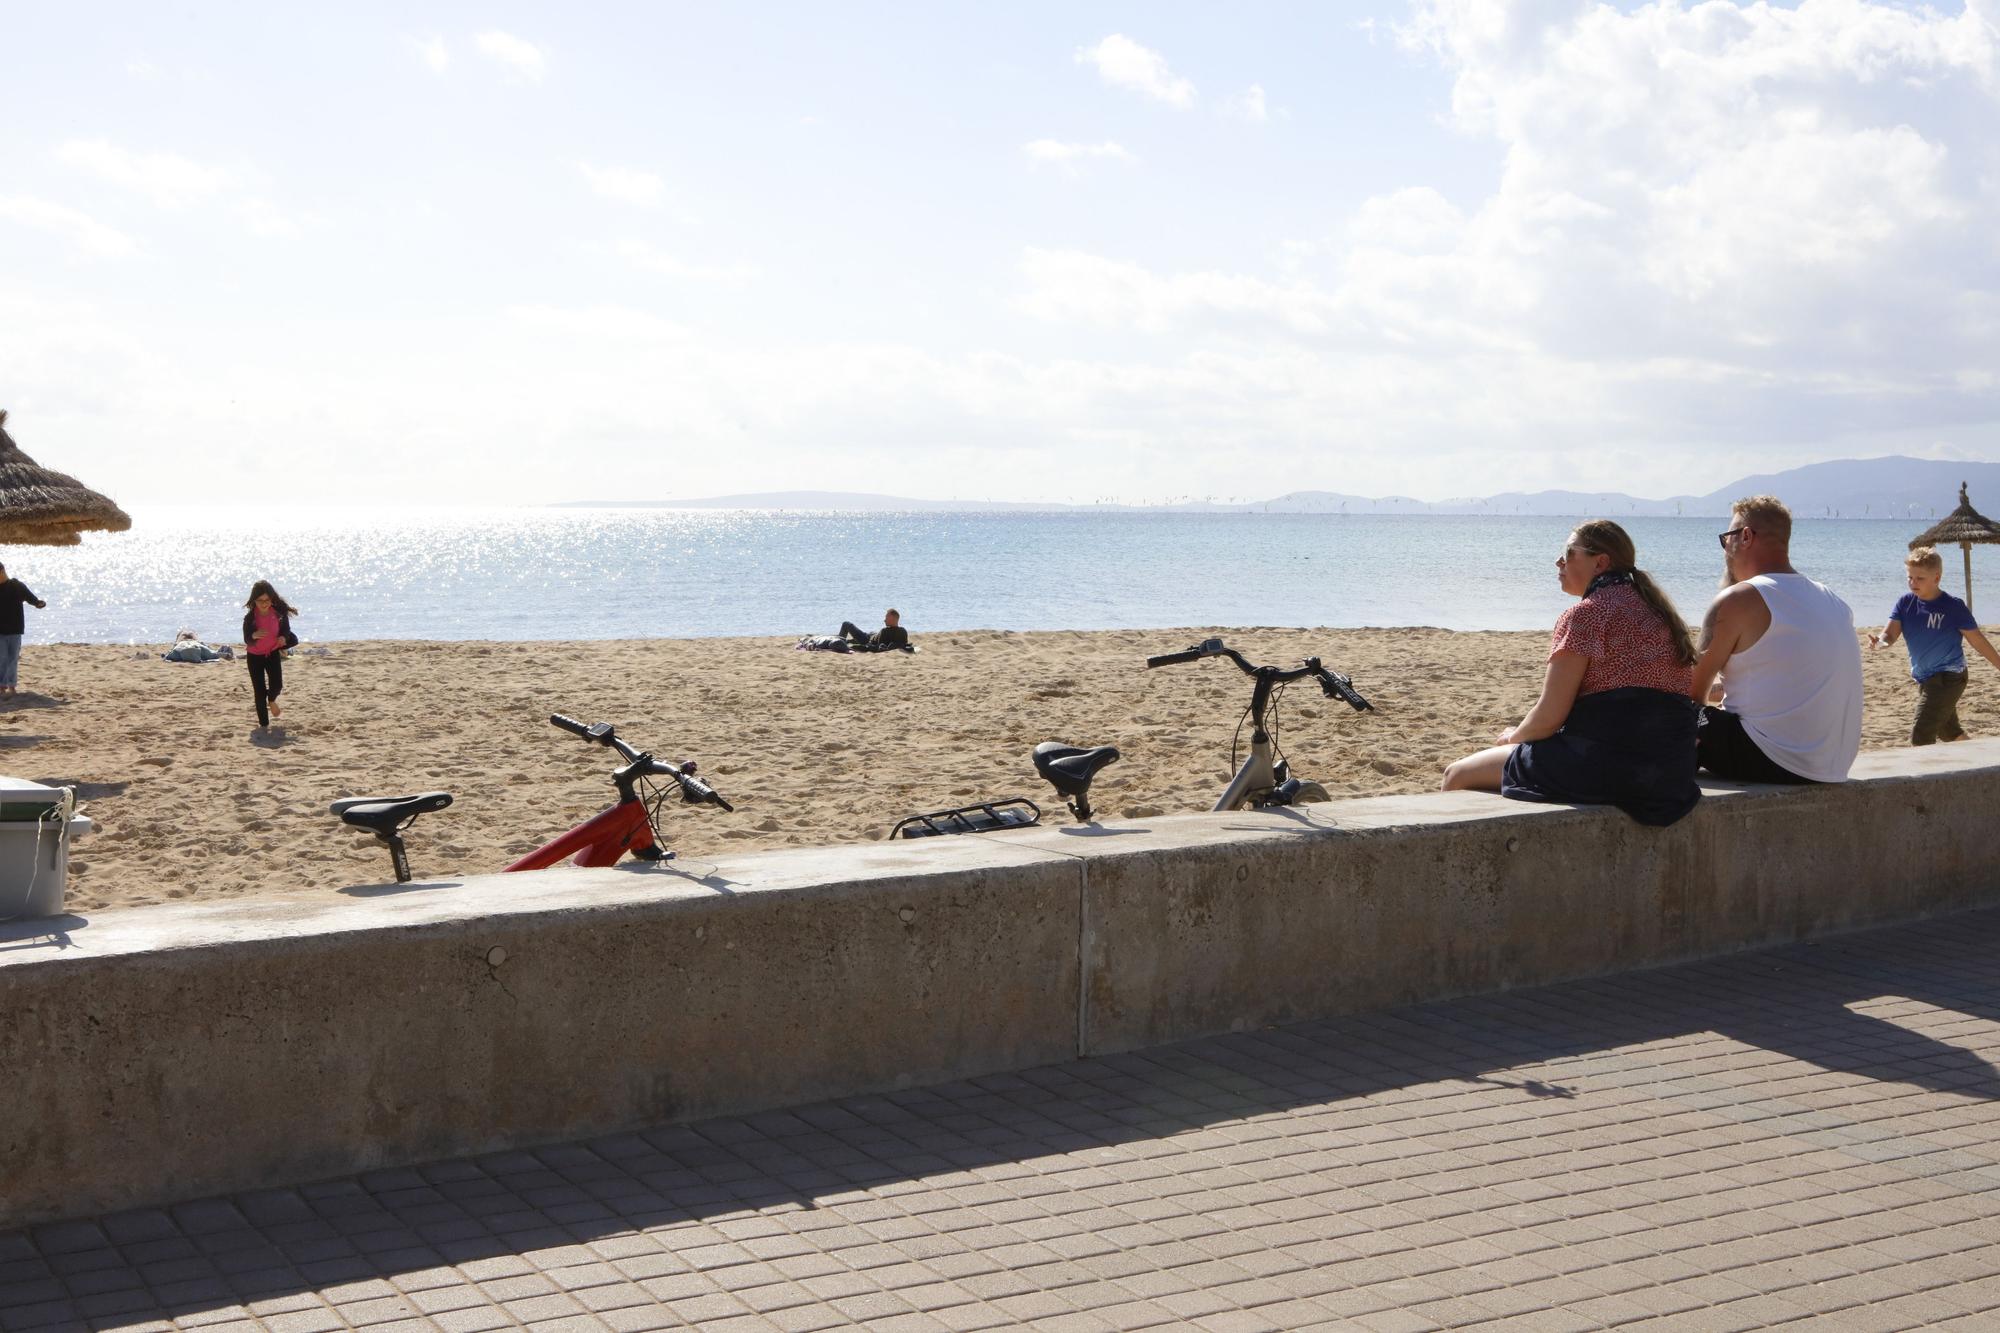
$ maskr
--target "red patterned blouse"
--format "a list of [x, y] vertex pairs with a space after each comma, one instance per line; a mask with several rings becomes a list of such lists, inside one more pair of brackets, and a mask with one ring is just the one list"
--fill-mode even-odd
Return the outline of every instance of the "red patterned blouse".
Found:
[[1553, 630], [1550, 657], [1563, 650], [1580, 654], [1589, 659], [1578, 695], [1626, 687], [1642, 687], [1688, 695], [1693, 685], [1693, 669], [1676, 660], [1670, 631], [1630, 584], [1621, 583], [1600, 588], [1561, 613]]

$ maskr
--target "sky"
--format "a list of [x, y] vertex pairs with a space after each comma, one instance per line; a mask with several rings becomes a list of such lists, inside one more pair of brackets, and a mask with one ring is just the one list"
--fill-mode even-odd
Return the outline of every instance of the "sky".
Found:
[[1260, 499], [1303, 488], [1432, 499], [1554, 487], [1669, 496], [1807, 462], [1893, 453], [2000, 461], [2000, 0], [1927, 6], [1864, 0], [1594, 5], [1573, 0], [1064, 4], [876, 3], [63, 6], [0, 0], [8, 75], [0, 101], [0, 403], [21, 446], [126, 504], [469, 503], [679, 499], [793, 488], [1068, 502]]

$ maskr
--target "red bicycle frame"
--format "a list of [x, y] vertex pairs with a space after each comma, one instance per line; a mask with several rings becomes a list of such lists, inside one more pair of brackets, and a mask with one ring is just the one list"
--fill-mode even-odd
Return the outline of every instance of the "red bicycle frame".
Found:
[[574, 856], [574, 863], [581, 867], [610, 866], [628, 852], [642, 859], [655, 843], [645, 804], [637, 799], [624, 800], [504, 868], [503, 873], [549, 868]]
[[[696, 776], [693, 761], [676, 764], [659, 761], [618, 738], [611, 723], [587, 725], [557, 713], [549, 718], [552, 725], [616, 751], [627, 763], [610, 775], [621, 799], [613, 806], [504, 868], [503, 873], [544, 869], [572, 859], [580, 867], [610, 866], [627, 854], [644, 861], [670, 860], [674, 853], [658, 845], [652, 817], [667, 790], [648, 781], [656, 777], [673, 781], [684, 804], [711, 804], [727, 811], [734, 809], [726, 799]], [[390, 848], [398, 884], [411, 880], [401, 833], [420, 815], [450, 806], [453, 797], [445, 791], [406, 797], [346, 797], [331, 803], [330, 812], [349, 824], [369, 831]]]

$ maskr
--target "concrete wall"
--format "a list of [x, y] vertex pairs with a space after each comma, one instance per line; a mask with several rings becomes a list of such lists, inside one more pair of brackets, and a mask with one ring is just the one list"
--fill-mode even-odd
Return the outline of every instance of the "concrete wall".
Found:
[[2000, 900], [2000, 853], [1984, 834], [2000, 797], [2000, 741], [1867, 755], [1849, 785], [1806, 789], [1718, 789], [1674, 829], [1644, 829], [1614, 811], [1528, 806], [1474, 793], [1360, 800], [1274, 814], [1174, 817], [917, 842], [742, 855], [692, 874], [639, 866], [320, 892], [309, 898], [159, 907], [0, 927], [0, 1226], [1032, 1065], [1228, 1030], [1643, 966]]

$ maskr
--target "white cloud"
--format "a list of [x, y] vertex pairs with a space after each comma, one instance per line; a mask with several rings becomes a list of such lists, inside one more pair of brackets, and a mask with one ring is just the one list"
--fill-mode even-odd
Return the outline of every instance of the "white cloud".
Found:
[[754, 265], [742, 264], [718, 265], [691, 263], [638, 239], [626, 239], [613, 247], [619, 256], [637, 268], [656, 275], [678, 279], [705, 282], [736, 283], [751, 281], [761, 276], [761, 270]]
[[[1889, 0], [1657, 0], [1649, 4], [1442, 0], [1413, 7], [1400, 58], [1436, 62], [1446, 125], [1466, 142], [1440, 159], [1418, 137], [1387, 191], [1282, 240], [1261, 208], [1208, 211], [1126, 250], [1022, 249], [1001, 320], [977, 305], [990, 286], [982, 267], [912, 266], [946, 324], [910, 319], [908, 344], [854, 341], [852, 327], [893, 327], [905, 298], [879, 251], [850, 251], [885, 309], [838, 321], [789, 282], [727, 300], [757, 270], [673, 227], [683, 186], [605, 179], [630, 202], [660, 204], [608, 233], [594, 254], [624, 305], [570, 308], [420, 302], [372, 331], [367, 356], [354, 357], [351, 320], [293, 321], [255, 292], [190, 327], [184, 305], [115, 284], [96, 300], [49, 262], [0, 272], [0, 363], [105, 447], [126, 450], [132, 493], [201, 498], [217, 469], [254, 468], [258, 438], [296, 444], [300, 491], [366, 500], [383, 475], [432, 482], [433, 460], [471, 458], [491, 437], [528, 436], [648, 495], [749, 490], [759, 471], [797, 484], [895, 490], [895, 477], [971, 477], [990, 494], [1240, 492], [1240, 459], [1253, 448], [1293, 484], [1436, 495], [1561, 485], [1663, 494], [1708, 488], [1741, 471], [1841, 454], [1969, 450], [1991, 457], [2000, 411], [2000, 93], [1992, 0], [1941, 13]], [[111, 222], [155, 194], [230, 223], [285, 193], [227, 155], [228, 182], [146, 168], [143, 154], [96, 155], [136, 193], [58, 195]], [[72, 209], [17, 195], [0, 199], [0, 227], [50, 253], [133, 254], [134, 240]], [[1105, 129], [1021, 147], [1023, 167], [1120, 172]], [[458, 468], [465, 499], [522, 499], [518, 471]], [[391, 305], [408, 273], [355, 269], [358, 301]], [[385, 427], [360, 443], [325, 404], [366, 400]], [[1157, 97], [1185, 83], [1157, 56], [1119, 86]], [[1241, 116], [1247, 74], [1180, 103]], [[556, 170], [617, 172], [618, 149], [583, 145], [559, 159]], [[434, 247], [458, 209], [443, 192], [439, 215], [410, 228]], [[354, 224], [356, 251], [395, 234]], [[144, 247], [160, 255], [179, 229], [162, 226]], [[389, 219], [411, 222], [423, 185]]]
[[135, 153], [101, 139], [68, 141], [54, 149], [56, 159], [105, 183], [148, 196], [158, 207], [179, 210], [236, 186], [236, 174], [225, 168], [202, 164], [170, 152]]
[[123, 258], [136, 253], [139, 247], [131, 237], [76, 210], [34, 197], [14, 195], [0, 197], [0, 219], [59, 236], [77, 253], [96, 258]]
[[[2000, 422], [2000, 150], [1983, 128], [2000, 121], [2000, 4], [1976, 0], [1958, 15], [1864, 0], [1804, 0], [1795, 8], [1717, 0], [1654, 4], [1629, 12], [1579, 0], [1433, 0], [1398, 35], [1449, 72], [1454, 126], [1496, 147], [1500, 176], [1490, 192], [1456, 200], [1422, 185], [1371, 198], [1319, 238], [1275, 248], [1271, 263], [1161, 269], [1074, 251], [1027, 251], [1016, 309], [1069, 327], [1102, 357], [1087, 374], [1100, 393], [1078, 418], [1100, 421], [1119, 385], [1152, 377], [1163, 402], [1224, 438], [1313, 439], [1354, 443], [1348, 465], [1394, 472], [1400, 487], [1467, 494], [1513, 486], [1599, 485], [1661, 495], [1713, 484], [1746, 452], [1777, 466], [1827, 455], [1913, 451], [1975, 438]], [[1164, 442], [1178, 433], [1135, 408], [1132, 420]]]
[[646, 312], [615, 306], [599, 306], [579, 308], [542, 305], [523, 305], [507, 308], [506, 317], [516, 328], [557, 335], [566, 339], [578, 338], [613, 343], [642, 343], [681, 342], [691, 336], [686, 328]]
[[1225, 115], [1253, 123], [1264, 123], [1270, 118], [1265, 91], [1261, 86], [1253, 84], [1236, 97], [1225, 102], [1222, 109]]
[[1956, 16], [1864, 0], [1806, 0], [1798, 6], [1660, 3], [1629, 13], [1577, 0], [1420, 0], [1399, 36], [1451, 72], [1453, 120], [1467, 133], [1491, 137], [1505, 153], [1499, 188], [1470, 214], [1455, 254], [1386, 261], [1371, 277], [1379, 291], [1406, 285], [1470, 320], [1502, 321], [1555, 356], [1729, 364], [1784, 379], [1828, 372], [1907, 375], [1911, 393], [1936, 370], [2000, 357], [2000, 261], [1990, 240], [2000, 216], [2000, 160], [1987, 137], [1967, 131], [2000, 113], [2000, 29], [1990, 0], [1977, 0]]
[[435, 35], [422, 39], [412, 37], [407, 39], [419, 57], [432, 72], [441, 74], [446, 71], [450, 63], [450, 52], [442, 36]]
[[1145, 95], [1181, 108], [1191, 107], [1195, 100], [1195, 88], [1191, 82], [1172, 73], [1164, 56], [1121, 34], [1114, 33], [1105, 37], [1097, 45], [1075, 51], [1075, 62], [1094, 65], [1105, 84]]
[[67, 141], [53, 151], [59, 161], [103, 183], [144, 196], [160, 209], [178, 212], [200, 207], [214, 208], [235, 217], [239, 224], [254, 236], [290, 238], [302, 234], [310, 218], [294, 215], [266, 196], [251, 191], [250, 172], [201, 163], [171, 152], [139, 153], [100, 139]]
[[475, 40], [475, 46], [479, 53], [525, 81], [540, 82], [544, 73], [544, 56], [540, 49], [528, 41], [500, 30], [491, 30], [478, 35]]
[[1032, 164], [1056, 166], [1071, 174], [1075, 174], [1083, 164], [1092, 161], [1113, 161], [1133, 164], [1138, 160], [1135, 155], [1116, 142], [1108, 141], [1097, 144], [1070, 143], [1047, 139], [1038, 139], [1023, 145], [1023, 151]]
[[1045, 320], [1127, 328], [1153, 335], [1196, 327], [1279, 328], [1294, 334], [1319, 335], [1329, 331], [1333, 303], [1310, 288], [1277, 284], [1245, 276], [1211, 272], [1158, 275], [1137, 265], [1075, 251], [1031, 248], [1024, 252], [1020, 266], [1029, 290], [1015, 301], [1018, 309]]
[[604, 198], [654, 209], [665, 203], [666, 183], [658, 175], [639, 169], [615, 166], [596, 166], [583, 161], [577, 167], [593, 191]]
[[236, 201], [234, 210], [240, 222], [251, 234], [264, 237], [291, 239], [303, 235], [308, 224], [320, 220], [289, 213], [270, 200], [261, 196], [247, 196]]

